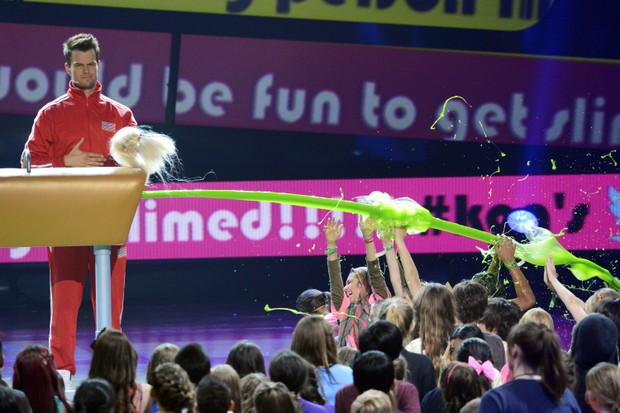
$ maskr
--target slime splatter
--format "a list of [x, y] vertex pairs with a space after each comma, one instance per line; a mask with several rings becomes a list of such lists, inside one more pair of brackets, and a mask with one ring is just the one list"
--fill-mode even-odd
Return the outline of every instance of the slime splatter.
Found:
[[615, 160], [612, 155], [612, 154], [617, 151], [614, 149], [615, 150], [611, 150], [608, 154], [601, 156], [601, 159], [604, 159], [608, 157], [611, 159], [615, 167], [616, 166], [618, 165], [616, 161]]
[[447, 105], [450, 100], [456, 99], [460, 99], [464, 101], [467, 105], [471, 107], [471, 106], [463, 97], [456, 95], [445, 100], [443, 105], [442, 110], [438, 117], [435, 121], [430, 127], [431, 131], [436, 129], [436, 124], [445, 116], [446, 108], [447, 110]]
[[[377, 225], [377, 229], [385, 231], [395, 227], [406, 227], [409, 233], [421, 233], [430, 229], [434, 229], [462, 236], [494, 245], [498, 238], [496, 235], [480, 230], [433, 217], [429, 211], [410, 198], [401, 198], [393, 199], [387, 194], [376, 191], [367, 196], [357, 198], [359, 202], [288, 193], [281, 193], [260, 191], [212, 190], [161, 190], [161, 191], [144, 191], [141, 198], [181, 198], [185, 197], [198, 198], [223, 199], [278, 203], [306, 207], [347, 212], [372, 217]], [[553, 257], [555, 264], [566, 266], [578, 280], [584, 281], [595, 277], [600, 279], [616, 290], [620, 291], [620, 280], [612, 276], [608, 270], [588, 260], [576, 257], [561, 246], [554, 234], [543, 228], [536, 227], [527, 235], [529, 243], [517, 243], [515, 257], [537, 266], [544, 266], [549, 255]]]

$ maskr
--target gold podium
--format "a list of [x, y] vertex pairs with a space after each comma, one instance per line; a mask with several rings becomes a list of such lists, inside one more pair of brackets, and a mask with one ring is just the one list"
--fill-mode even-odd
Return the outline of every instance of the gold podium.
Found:
[[83, 168], [33, 168], [30, 172], [26, 169], [0, 169], [0, 247], [65, 246], [94, 246], [96, 267], [96, 334], [106, 327], [111, 326], [110, 258], [111, 245], [122, 245], [126, 240], [146, 182], [146, 173], [139, 169], [120, 167]]

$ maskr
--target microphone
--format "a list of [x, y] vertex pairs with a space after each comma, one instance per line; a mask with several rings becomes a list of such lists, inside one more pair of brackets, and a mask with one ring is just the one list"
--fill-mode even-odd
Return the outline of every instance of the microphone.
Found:
[[27, 173], [30, 174], [31, 172], [31, 163], [32, 165], [31, 159], [31, 155], [30, 151], [28, 147], [25, 147], [22, 156], [22, 167], [26, 166]]

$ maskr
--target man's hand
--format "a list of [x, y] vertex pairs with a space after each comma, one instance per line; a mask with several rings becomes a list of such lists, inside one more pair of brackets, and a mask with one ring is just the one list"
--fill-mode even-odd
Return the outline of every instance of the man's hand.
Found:
[[99, 166], [103, 166], [105, 161], [105, 157], [100, 154], [89, 152], [82, 151], [80, 148], [81, 145], [84, 141], [84, 137], [82, 137], [71, 150], [64, 158], [65, 166], [70, 167], [82, 167]]

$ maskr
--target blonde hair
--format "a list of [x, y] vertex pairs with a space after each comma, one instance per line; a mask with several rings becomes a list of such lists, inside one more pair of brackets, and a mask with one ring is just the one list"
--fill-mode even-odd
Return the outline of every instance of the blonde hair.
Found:
[[373, 305], [371, 309], [371, 321], [385, 320], [397, 326], [401, 332], [403, 339], [403, 345], [407, 345], [411, 340], [411, 334], [410, 330], [414, 317], [414, 308], [412, 303], [401, 297], [394, 297], [382, 300], [381, 300]]
[[351, 367], [353, 362], [353, 360], [358, 352], [357, 350], [351, 347], [344, 346], [337, 349], [337, 360], [338, 364], [340, 364]]
[[587, 314], [589, 314], [595, 311], [595, 307], [597, 303], [606, 298], [620, 298], [620, 292], [610, 288], [605, 287], [600, 289], [596, 291], [586, 300], [584, 309]]
[[227, 364], [221, 364], [215, 366], [211, 368], [210, 373], [211, 375], [216, 377], [228, 385], [231, 391], [232, 400], [234, 401], [234, 413], [240, 413], [242, 407], [240, 378], [238, 374], [235, 369], [231, 366]]
[[620, 368], [613, 364], [605, 362], [601, 362], [587, 372], [586, 379], [586, 388], [593, 398], [602, 405], [610, 409], [612, 413], [620, 413]]
[[167, 362], [174, 362], [174, 359], [180, 348], [176, 345], [171, 343], [164, 343], [159, 345], [154, 349], [149, 361], [147, 368], [146, 375], [147, 383], [152, 385], [156, 368], [160, 365]]
[[394, 413], [394, 409], [389, 395], [378, 390], [370, 389], [359, 395], [357, 397], [351, 405], [351, 413]]
[[157, 174], [163, 181], [172, 176], [177, 166], [178, 162], [176, 146], [174, 140], [167, 135], [153, 132], [145, 128], [130, 126], [119, 129], [110, 141], [110, 154], [117, 163], [122, 166], [143, 169], [148, 175]]
[[481, 398], [475, 398], [466, 403], [460, 410], [459, 413], [477, 413], [479, 409], [479, 407], [481, 403]]
[[400, 354], [399, 357], [393, 360], [394, 370], [394, 374], [395, 380], [409, 381], [409, 371], [408, 364], [406, 360], [402, 354]]
[[552, 316], [548, 312], [541, 308], [537, 307], [532, 308], [524, 313], [519, 322], [520, 323], [532, 322], [536, 323], [541, 324], [547, 327], [551, 330], [554, 330], [554, 324]]

